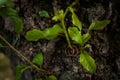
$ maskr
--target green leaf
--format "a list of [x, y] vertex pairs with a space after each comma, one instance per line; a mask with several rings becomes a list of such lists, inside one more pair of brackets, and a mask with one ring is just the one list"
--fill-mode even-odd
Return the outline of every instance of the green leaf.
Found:
[[47, 11], [43, 10], [41, 11], [39, 11], [39, 15], [42, 17], [49, 18], [50, 17]]
[[26, 69], [31, 68], [30, 66], [24, 65], [18, 65], [16, 68], [16, 72], [15, 79], [13, 80], [20, 80], [20, 78], [22, 74]]
[[0, 8], [0, 16], [5, 17], [10, 17], [12, 19], [15, 29], [16, 33], [20, 34], [23, 30], [23, 21], [22, 20], [18, 15], [17, 11], [11, 8], [10, 8], [2, 7], [4, 8]]
[[91, 73], [94, 73], [96, 71], [96, 67], [95, 60], [85, 51], [83, 51], [80, 55], [79, 61], [85, 69]]
[[12, 0], [0, 0], [0, 7], [4, 5], [8, 6], [9, 7], [13, 7], [14, 6], [14, 2], [13, 4]]
[[82, 24], [75, 13], [73, 13], [72, 16], [72, 23], [76, 26], [81, 30], [82, 28]]
[[81, 44], [82, 46], [83, 42], [82, 40], [82, 36], [80, 32], [81, 31], [77, 31], [79, 30], [75, 27], [69, 27], [68, 29], [68, 33], [71, 39], [77, 44]]
[[61, 18], [62, 20], [64, 16], [64, 12], [65, 11], [61, 10], [57, 12], [56, 11], [55, 16], [53, 16], [52, 20], [57, 21], [61, 20]]
[[92, 36], [88, 33], [84, 34], [83, 35], [82, 37], [83, 41], [84, 45], [87, 41], [88, 43], [88, 41], [91, 37]]
[[105, 28], [110, 22], [110, 20], [104, 20], [100, 21], [97, 20], [93, 21], [89, 28], [89, 30], [101, 30]]
[[90, 48], [91, 47], [90, 44], [87, 44], [83, 47], [86, 48]]
[[34, 57], [32, 62], [38, 65], [38, 66], [42, 66], [43, 64], [43, 54], [40, 52]]
[[56, 38], [59, 34], [59, 33], [63, 32], [62, 28], [57, 24], [56, 23], [53, 27], [49, 28], [48, 28], [43, 31], [36, 29], [31, 30], [27, 32], [25, 38], [29, 41], [38, 41], [40, 39], [45, 39], [50, 40]]
[[11, 17], [13, 21], [13, 25], [14, 23], [16, 33], [20, 34], [23, 30], [23, 23], [22, 19], [18, 16], [11, 16]]
[[56, 38], [59, 34], [60, 33], [64, 32], [63, 31], [61, 27], [57, 24], [56, 23], [53, 27], [49, 28], [47, 28], [44, 32], [44, 38], [48, 40], [50, 40]]
[[7, 7], [4, 7], [0, 8], [0, 16], [4, 17], [17, 16], [18, 16], [18, 15], [17, 11], [11, 8]]
[[44, 34], [43, 31], [37, 29], [33, 29], [29, 31], [28, 31], [25, 36], [25, 38], [29, 41], [38, 41], [39, 39], [43, 39], [44, 38]]
[[70, 12], [71, 10], [72, 16], [72, 23], [79, 28], [80, 31], [82, 28], [82, 24], [80, 20], [79, 20], [77, 15], [75, 13], [73, 8], [71, 7], [69, 7]]
[[47, 77], [46, 76], [45, 80], [57, 80], [57, 78], [53, 75], [51, 75]]

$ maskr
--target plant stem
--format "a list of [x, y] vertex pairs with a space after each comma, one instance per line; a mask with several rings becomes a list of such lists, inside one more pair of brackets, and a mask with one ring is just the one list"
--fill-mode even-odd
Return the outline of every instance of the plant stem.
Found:
[[66, 27], [64, 22], [66, 22], [64, 20], [66, 16], [66, 15], [68, 12], [68, 8], [67, 8], [61, 21], [63, 29], [64, 29], [64, 33], [66, 37], [67, 42], [69, 47], [72, 49], [72, 46], [68, 35]]
[[16, 52], [17, 55], [21, 57], [26, 61], [33, 67], [40, 71], [48, 73], [50, 72], [38, 67], [29, 60], [23, 55], [22, 54], [22, 53], [13, 47], [5, 38], [0, 35], [0, 39], [4, 41], [12, 50]]
[[66, 37], [67, 42], [69, 47], [72, 49], [72, 46], [67, 32], [64, 21], [65, 18], [67, 13], [68, 13], [69, 9], [69, 7], [72, 7], [79, 1], [77, 0], [74, 2], [68, 7], [67, 8], [61, 21], [63, 29], [64, 29], [64, 33]]
[[71, 45], [69, 37], [65, 26], [64, 19], [64, 17], [61, 22], [62, 24], [63, 30], [64, 28], [64, 33], [66, 37], [67, 42], [69, 47], [72, 49], [72, 45]]

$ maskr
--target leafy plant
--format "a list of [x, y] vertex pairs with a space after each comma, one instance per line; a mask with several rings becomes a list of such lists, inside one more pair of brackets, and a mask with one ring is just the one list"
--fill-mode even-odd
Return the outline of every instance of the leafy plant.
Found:
[[[16, 74], [14, 80], [18, 80], [22, 77], [21, 76], [26, 69], [31, 68], [32, 68], [32, 66], [24, 65], [18, 65], [16, 68]], [[43, 64], [43, 55], [40, 51], [33, 59], [32, 62], [37, 65], [40, 66], [44, 65]], [[38, 80], [57, 80], [57, 78], [53, 75], [49, 75], [51, 76], [46, 76], [43, 78], [35, 79]]]
[[[19, 80], [22, 74], [26, 69], [31, 68], [32, 68], [32, 66], [24, 65], [18, 65], [16, 68], [16, 75], [14, 80]], [[44, 65], [43, 64], [43, 55], [40, 51], [33, 59], [32, 62], [37, 65], [40, 66]]]
[[24, 65], [18, 65], [16, 68], [16, 74], [14, 80], [19, 80], [22, 74], [26, 69], [31, 68], [30, 66]]
[[10, 17], [12, 20], [15, 27], [16, 34], [17, 32], [18, 34], [22, 32], [23, 28], [23, 22], [21, 18], [19, 17], [18, 13], [15, 9], [11, 8], [15, 5], [14, 4], [11, 0], [0, 0], [0, 17], [1, 15], [4, 19], [6, 17]]
[[[57, 21], [55, 22], [60, 21], [61, 25], [61, 26], [60, 28], [59, 24], [55, 24], [53, 27], [49, 28], [48, 28], [43, 31], [37, 29], [31, 30], [27, 32], [26, 36], [25, 36], [28, 41], [38, 41], [40, 39], [45, 39], [50, 40], [56, 38], [59, 34], [60, 33], [64, 32], [68, 45], [70, 49], [74, 49], [73, 48], [71, 44], [72, 41], [75, 45], [76, 44], [80, 45], [79, 49], [80, 49], [79, 53], [80, 53], [79, 61], [84, 68], [91, 73], [94, 73], [96, 70], [96, 66], [95, 61], [89, 54], [85, 49], [85, 48], [89, 48], [89, 44], [86, 43], [90, 40], [91, 36], [89, 32], [92, 30], [101, 30], [105, 28], [110, 22], [110, 20], [100, 20], [102, 21], [97, 20], [93, 21], [89, 27], [87, 32], [83, 34], [82, 31], [82, 23], [79, 19], [77, 15], [76, 16], [75, 11], [73, 7], [77, 2], [79, 0], [76, 0], [76, 2], [74, 2], [69, 6], [67, 7], [65, 11], [63, 10], [61, 10], [57, 12], [55, 12], [55, 16], [53, 16], [52, 20]], [[66, 13], [67, 15], [69, 11], [71, 15], [71, 21], [73, 25], [68, 27], [67, 29], [66, 26], [64, 19], [65, 20], [66, 18]]]
[[[89, 32], [91, 31], [89, 30], [100, 30], [106, 27], [110, 22], [109, 20], [98, 21], [98, 20], [92, 22], [92, 23], [89, 28], [87, 33], [83, 34], [82, 35], [82, 31], [80, 30], [82, 30], [82, 26], [80, 25], [82, 25], [80, 20], [78, 19], [77, 15], [75, 15], [74, 10], [72, 7], [69, 7], [69, 9], [72, 14], [72, 23], [76, 26], [70, 27], [68, 29], [68, 33], [70, 37], [73, 41], [74, 43], [75, 41], [75, 43], [80, 45], [80, 54], [79, 61], [85, 69], [91, 73], [94, 73], [96, 71], [96, 67], [95, 60], [91, 57], [87, 51], [85, 51], [86, 45], [87, 45], [89, 44], [85, 44], [90, 40], [91, 36]], [[73, 16], [74, 14], [75, 16]]]
[[[65, 11], [63, 10], [61, 10], [57, 12], [55, 12], [55, 14], [52, 19], [53, 20], [57, 22], [58, 21], [60, 22], [56, 24], [51, 27], [44, 30], [37, 29], [33, 29], [27, 32], [25, 36], [25, 38], [29, 41], [37, 41], [43, 39], [45, 39], [50, 40], [55, 38], [59, 36], [59, 34], [64, 33], [65, 36], [69, 47], [70, 49], [74, 49], [73, 48], [71, 43], [76, 44], [81, 46], [79, 46], [80, 52], [79, 50], [80, 55], [79, 56], [79, 60], [78, 60], [85, 69], [91, 73], [94, 73], [96, 70], [96, 66], [95, 61], [89, 54], [85, 49], [85, 48], [89, 48], [89, 44], [87, 42], [90, 40], [91, 36], [89, 32], [92, 30], [101, 30], [105, 28], [110, 22], [110, 20], [103, 20], [101, 21], [97, 20], [93, 21], [89, 27], [87, 32], [86, 33], [82, 33], [82, 23], [79, 19], [75, 12], [74, 8], [73, 7], [77, 2], [79, 0], [77, 0], [71, 4], [71, 5], [67, 7]], [[10, 0], [0, 0], [0, 17], [1, 15], [4, 19], [6, 17], [10, 17], [12, 19], [13, 23], [15, 26], [15, 30], [17, 33], [21, 33], [23, 29], [23, 23], [22, 19], [18, 16], [18, 12], [14, 9], [13, 10], [14, 3]], [[0, 39], [1, 39], [12, 49], [17, 53], [17, 55], [21, 57], [28, 62], [31, 66], [25, 65], [18, 65], [16, 68], [16, 73], [15, 80], [19, 80], [23, 72], [27, 69], [33, 67], [40, 71], [47, 72], [47, 71], [43, 69], [38, 67], [39, 66], [41, 67], [43, 64], [43, 55], [40, 51], [33, 59], [32, 62], [30, 61], [25, 57], [11, 45], [0, 35]], [[73, 25], [66, 27], [68, 25], [65, 22], [66, 16], [68, 13], [68, 11], [71, 15], [71, 21]], [[40, 80], [57, 80], [57, 78], [53, 75], [49, 75], [51, 76], [47, 76], [44, 78], [37, 79]], [[42, 11], [38, 13], [41, 17], [45, 17], [48, 18], [49, 16], [48, 12], [46, 11]], [[0, 43], [0, 46], [2, 46], [2, 43]]]

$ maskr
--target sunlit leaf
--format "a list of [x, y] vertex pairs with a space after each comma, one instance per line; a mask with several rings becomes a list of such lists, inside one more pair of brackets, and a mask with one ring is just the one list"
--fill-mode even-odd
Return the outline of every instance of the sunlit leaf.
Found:
[[79, 20], [77, 15], [75, 13], [72, 7], [70, 7], [69, 10], [71, 11], [72, 15], [72, 23], [79, 28], [80, 31], [82, 28], [82, 24], [80, 20]]
[[59, 15], [54, 15], [56, 16], [53, 16], [52, 20], [57, 21], [60, 19]]
[[91, 37], [92, 36], [88, 33], [84, 34], [83, 34], [82, 38], [84, 45], [87, 41], [88, 43], [88, 41]]
[[59, 34], [63, 32], [62, 28], [57, 24], [56, 23], [53, 27], [49, 28], [47, 28], [44, 32], [45, 37], [43, 38], [50, 40], [56, 38]]
[[59, 34], [63, 32], [62, 28], [57, 24], [56, 23], [53, 27], [49, 28], [48, 28], [43, 31], [36, 29], [31, 30], [27, 32], [25, 38], [29, 41], [38, 41], [40, 39], [45, 39], [50, 40], [56, 38]]
[[43, 54], [40, 52], [34, 57], [32, 62], [39, 66], [42, 66], [43, 64]]
[[89, 44], [87, 44], [83, 47], [86, 48], [90, 48], [92, 46]]
[[85, 69], [91, 73], [94, 73], [96, 71], [96, 67], [95, 60], [85, 51], [83, 51], [80, 55], [79, 61]]
[[68, 33], [71, 39], [77, 44], [83, 44], [81, 32], [80, 34], [80, 30], [79, 32], [78, 29], [75, 27], [69, 27], [68, 29]]
[[25, 36], [25, 38], [29, 41], [38, 41], [39, 39], [43, 39], [44, 38], [44, 34], [43, 31], [42, 31], [38, 29], [33, 29], [29, 31], [28, 31]]
[[105, 28], [110, 22], [110, 20], [106, 20], [98, 21], [100, 20], [96, 20], [94, 21], [93, 21], [89, 28], [89, 30], [101, 30]]
[[39, 15], [42, 17], [49, 18], [50, 17], [47, 11], [43, 10], [41, 11], [39, 11]]
[[16, 72], [15, 79], [13, 80], [20, 80], [22, 73], [27, 69], [32, 67], [25, 65], [18, 65], [16, 68]]
[[81, 30], [82, 28], [82, 24], [79, 20], [76, 14], [72, 14], [72, 23], [76, 26]]
[[57, 12], [56, 11], [55, 16], [53, 16], [52, 20], [56, 21], [61, 20], [64, 16], [64, 12], [65, 11], [61, 10]]

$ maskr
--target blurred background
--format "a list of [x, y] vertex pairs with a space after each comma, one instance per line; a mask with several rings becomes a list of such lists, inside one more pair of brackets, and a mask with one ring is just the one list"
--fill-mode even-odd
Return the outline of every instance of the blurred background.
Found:
[[0, 80], [13, 80], [13, 75], [10, 63], [9, 59], [1, 52], [0, 53]]

